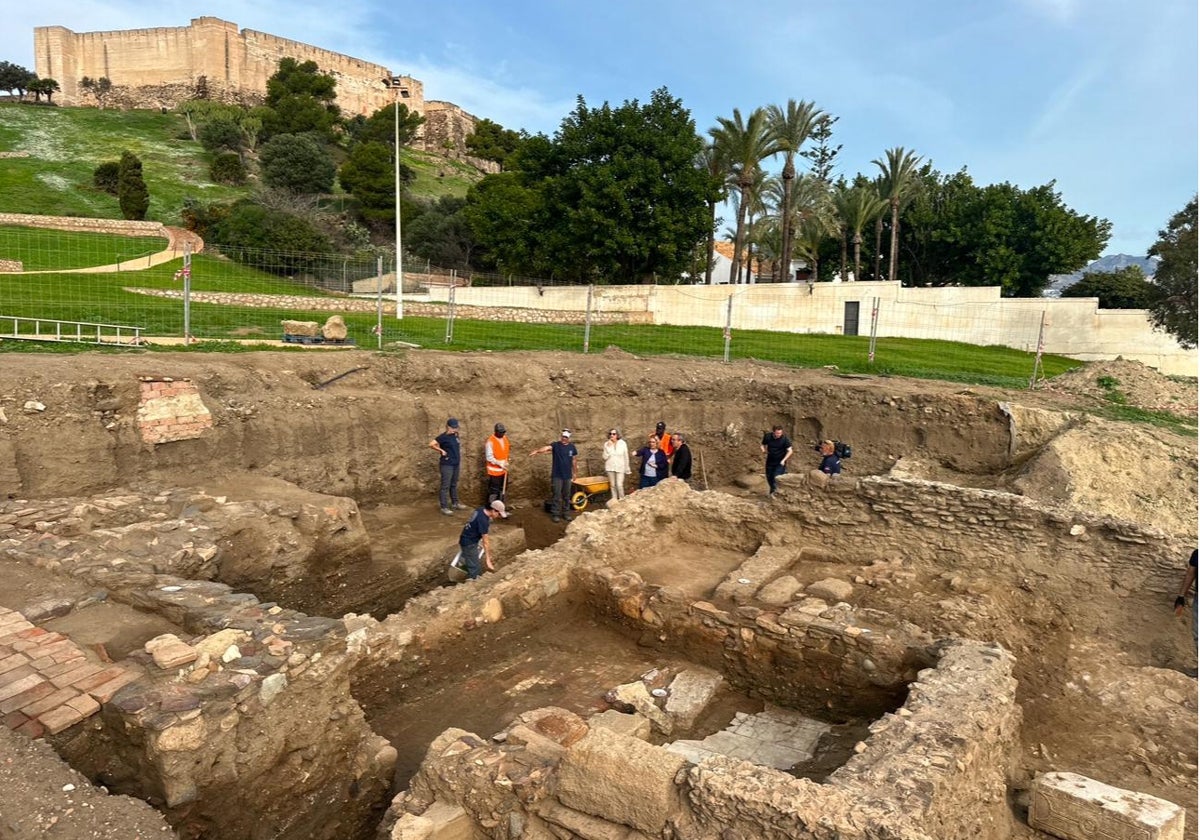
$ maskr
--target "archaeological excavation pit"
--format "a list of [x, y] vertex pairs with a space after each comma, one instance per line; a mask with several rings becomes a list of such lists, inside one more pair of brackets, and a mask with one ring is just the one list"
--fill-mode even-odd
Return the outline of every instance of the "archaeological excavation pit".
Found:
[[[812, 837], [1035, 838], [1026, 816], [1038, 774], [1065, 769], [1188, 807], [1195, 789], [1195, 682], [1180, 672], [1196, 666], [1180, 625], [1146, 618], [1172, 589], [1189, 538], [1173, 516], [1194, 502], [1195, 445], [1147, 433], [1138, 442], [1164, 487], [1144, 510], [1084, 492], [1122, 475], [1085, 474], [1080, 451], [1097, 450], [1142, 431], [1004, 395], [926, 383], [860, 380], [763, 366], [686, 362], [685, 390], [659, 382], [653, 365], [621, 355], [501, 357], [422, 353], [401, 358], [361, 355], [363, 370], [322, 391], [311, 387], [355, 364], [287, 354], [198, 361], [193, 357], [40, 360], [19, 375], [5, 370], [0, 468], [9, 501], [0, 503], [0, 653], [0, 708], [12, 738], [37, 737], [54, 748], [73, 784], [143, 800], [182, 837], [621, 838]], [[704, 464], [690, 487], [674, 480], [609, 506], [599, 497], [569, 526], [548, 521], [549, 459], [523, 457], [567, 427], [594, 465], [605, 429], [616, 424], [632, 441], [661, 417], [687, 434]], [[466, 515], [440, 516], [429, 441], [452, 415], [464, 423], [463, 501], [480, 502], [482, 441], [494, 421], [505, 421], [516, 444], [509, 494], [515, 513], [492, 530], [499, 571], [454, 587], [444, 573]], [[856, 444], [844, 477], [828, 485], [795, 468], [767, 500], [757, 439], [774, 421], [785, 424], [805, 465], [811, 439], [835, 435]], [[521, 383], [481, 396], [478, 381], [512, 381], [518, 363]], [[131, 799], [108, 796], [136, 821], [147, 817]], [[41, 395], [45, 412], [18, 408]]]

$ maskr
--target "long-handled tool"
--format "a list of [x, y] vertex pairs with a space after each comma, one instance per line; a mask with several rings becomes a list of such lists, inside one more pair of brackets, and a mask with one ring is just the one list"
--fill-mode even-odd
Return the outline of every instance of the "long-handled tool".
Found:
[[704, 464], [703, 450], [699, 450], [699, 455], [700, 463], [702, 471], [702, 476], [705, 490], [710, 490], [707, 478], [706, 472]]

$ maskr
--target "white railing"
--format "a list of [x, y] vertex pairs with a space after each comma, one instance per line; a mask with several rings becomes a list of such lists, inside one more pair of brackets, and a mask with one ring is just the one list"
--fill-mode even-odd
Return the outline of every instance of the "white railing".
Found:
[[141, 333], [143, 328], [134, 326], [39, 318], [0, 315], [0, 335], [1, 339], [13, 339], [86, 343], [104, 345], [138, 346], [142, 344]]

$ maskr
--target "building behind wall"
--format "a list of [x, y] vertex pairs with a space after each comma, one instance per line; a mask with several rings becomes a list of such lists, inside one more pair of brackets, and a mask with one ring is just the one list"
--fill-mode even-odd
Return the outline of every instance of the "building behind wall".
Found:
[[[108, 77], [114, 87], [106, 102], [117, 108], [172, 109], [186, 100], [202, 98], [248, 106], [259, 105], [264, 101], [268, 79], [277, 71], [279, 60], [286, 57], [315, 62], [321, 72], [335, 77], [337, 102], [344, 115], [369, 115], [393, 102], [394, 93], [382, 80], [393, 75], [387, 67], [251, 29], [239, 29], [238, 24], [213, 17], [198, 17], [187, 26], [78, 33], [60, 25], [34, 28], [35, 67], [38, 77], [58, 80], [61, 89], [57, 101], [66, 106], [92, 105], [95, 101], [80, 87], [80, 79]], [[475, 129], [476, 117], [449, 102], [426, 102], [423, 83], [410, 76], [401, 76], [407, 95], [401, 102], [428, 119], [414, 145], [443, 155], [463, 157], [466, 137]]]

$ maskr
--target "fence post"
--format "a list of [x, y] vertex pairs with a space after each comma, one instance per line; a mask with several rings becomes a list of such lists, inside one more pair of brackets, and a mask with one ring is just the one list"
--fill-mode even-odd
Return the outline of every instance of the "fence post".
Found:
[[1041, 316], [1035, 358], [1029, 384], [1030, 389], [1035, 388], [1038, 378], [1039, 371], [1045, 372], [1042, 364], [1042, 359], [1044, 348], [1044, 333], [1046, 321], [1046, 310], [1042, 310]]
[[726, 322], [723, 335], [724, 341], [723, 361], [727, 364], [730, 360], [731, 328], [733, 303], [733, 290], [730, 286], [730, 293], [727, 302]]
[[872, 304], [870, 335], [868, 358], [869, 363], [873, 363], [875, 359], [875, 354], [877, 335], [877, 328], [880, 297], [874, 297]]
[[377, 322], [374, 330], [377, 337], [377, 349], [382, 349], [383, 340], [382, 339], [382, 319], [383, 259], [382, 255], [377, 255], [377, 271], [376, 276], [377, 296], [376, 306]]
[[583, 348], [585, 354], [589, 353], [593, 295], [594, 284], [589, 284], [587, 288], [587, 293], [585, 315], [585, 326]]
[[190, 242], [186, 242], [184, 246], [183, 268], [181, 269], [183, 282], [183, 329], [185, 346], [191, 343], [192, 338], [190, 324], [190, 285], [191, 263], [191, 251]]
[[448, 295], [445, 336], [444, 341], [448, 344], [453, 342], [453, 329], [455, 298], [457, 284], [456, 280], [457, 270], [451, 270], [449, 291]]

